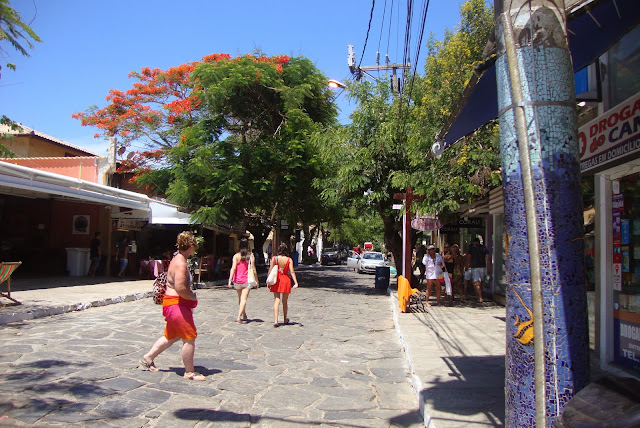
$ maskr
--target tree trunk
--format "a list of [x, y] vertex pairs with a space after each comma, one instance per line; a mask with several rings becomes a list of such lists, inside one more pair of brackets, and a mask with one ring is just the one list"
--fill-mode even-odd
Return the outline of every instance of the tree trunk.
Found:
[[247, 230], [253, 235], [254, 239], [254, 247], [263, 255], [263, 251], [264, 245], [267, 239], [271, 229], [263, 224], [251, 224], [247, 226]]
[[402, 222], [398, 220], [396, 216], [385, 216], [381, 214], [384, 226], [384, 242], [387, 249], [392, 252], [394, 258], [396, 269], [400, 272], [403, 265], [403, 242], [401, 234], [402, 228]]

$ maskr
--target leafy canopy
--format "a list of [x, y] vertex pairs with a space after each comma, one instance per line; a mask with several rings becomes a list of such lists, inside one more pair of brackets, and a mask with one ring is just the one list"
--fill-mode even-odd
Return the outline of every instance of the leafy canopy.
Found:
[[[6, 41], [23, 56], [30, 57], [28, 49], [35, 48], [32, 42], [42, 42], [37, 35], [29, 26], [23, 22], [18, 12], [9, 6], [9, 0], [0, 0], [0, 53], [4, 56], [8, 56], [4, 50], [2, 42]], [[10, 131], [17, 132], [22, 132], [22, 127], [4, 114], [0, 118], [0, 125], [6, 125]], [[12, 157], [15, 155], [3, 145], [0, 143], [0, 157]], [[12, 133], [0, 133], [0, 138], [12, 138]], [[12, 63], [6, 63], [7, 68], [16, 71], [16, 66]]]

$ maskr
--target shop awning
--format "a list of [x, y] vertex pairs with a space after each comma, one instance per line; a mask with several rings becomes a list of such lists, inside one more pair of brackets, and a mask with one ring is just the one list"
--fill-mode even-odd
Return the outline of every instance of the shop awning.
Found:
[[150, 212], [149, 224], [183, 224], [185, 225], [194, 223], [190, 220], [191, 214], [179, 211], [180, 207], [169, 203], [152, 200], [150, 203], [151, 212]]
[[98, 184], [83, 180], [12, 164], [0, 162], [0, 193], [26, 197], [37, 197], [56, 198], [96, 203], [134, 209], [148, 212], [150, 199], [148, 196], [141, 194]]
[[131, 209], [123, 208], [117, 209], [113, 209], [111, 217], [117, 219], [148, 222], [150, 224], [192, 224], [189, 213], [182, 212], [181, 207], [164, 201], [149, 199], [149, 205], [147, 210]]
[[[592, 63], [640, 22], [640, 0], [635, 0], [589, 0], [585, 1], [572, 2], [567, 11], [567, 21], [569, 45], [572, 57], [574, 72], [578, 72]], [[493, 59], [481, 65], [474, 73], [448, 120], [436, 138], [441, 141], [442, 148], [446, 148], [490, 121], [497, 118], [498, 114], [496, 73]]]

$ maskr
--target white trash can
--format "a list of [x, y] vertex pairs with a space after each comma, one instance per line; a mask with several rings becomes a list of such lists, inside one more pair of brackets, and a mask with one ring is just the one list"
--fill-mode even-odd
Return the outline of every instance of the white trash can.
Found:
[[66, 248], [67, 256], [67, 263], [66, 267], [68, 272], [70, 276], [83, 276], [87, 275], [90, 265], [90, 248]]

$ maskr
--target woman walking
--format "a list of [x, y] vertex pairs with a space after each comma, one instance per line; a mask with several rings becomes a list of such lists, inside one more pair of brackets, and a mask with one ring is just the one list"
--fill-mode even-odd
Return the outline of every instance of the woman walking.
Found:
[[249, 244], [247, 238], [242, 238], [239, 244], [239, 251], [233, 257], [228, 284], [228, 288], [233, 288], [237, 291], [239, 307], [237, 319], [237, 323], [247, 322], [248, 318], [245, 309], [249, 293], [252, 286], [249, 282], [249, 274], [250, 268], [255, 278], [257, 278], [257, 272], [255, 266], [255, 257], [249, 250]]
[[197, 335], [196, 327], [193, 318], [193, 310], [197, 305], [197, 295], [191, 291], [191, 277], [186, 260], [197, 250], [198, 245], [194, 236], [191, 232], [183, 232], [178, 235], [177, 242], [178, 251], [174, 255], [170, 263], [167, 273], [167, 287], [163, 302], [163, 312], [166, 322], [164, 336], [158, 339], [147, 354], [145, 354], [140, 362], [140, 366], [150, 371], [159, 371], [154, 362], [154, 358], [181, 338], [183, 342], [182, 351], [182, 358], [185, 369], [184, 377], [190, 380], [201, 381], [205, 380], [204, 376], [195, 372], [194, 365], [195, 339]]
[[[269, 272], [274, 265], [278, 266], [277, 282], [269, 287], [274, 296], [274, 327], [279, 327], [279, 310], [280, 302], [282, 301], [284, 324], [289, 324], [288, 313], [288, 298], [291, 290], [298, 287], [298, 282], [294, 271], [293, 262], [289, 255], [288, 247], [285, 243], [281, 243], [279, 247], [278, 254], [271, 259]], [[289, 276], [289, 272], [294, 281], [294, 285], [292, 287]]]

